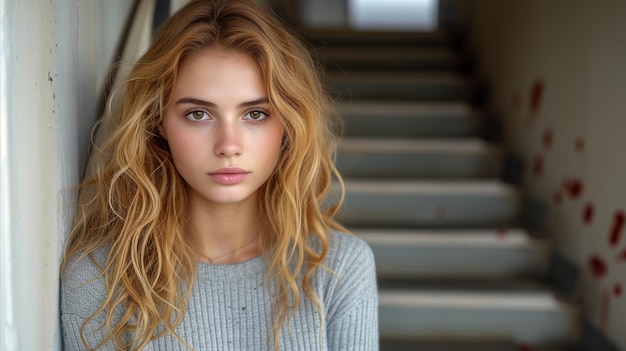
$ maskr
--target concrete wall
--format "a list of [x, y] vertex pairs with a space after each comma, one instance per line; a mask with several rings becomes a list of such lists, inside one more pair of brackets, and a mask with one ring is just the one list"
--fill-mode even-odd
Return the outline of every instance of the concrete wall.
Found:
[[74, 200], [68, 189], [77, 182], [86, 153], [90, 130], [96, 118], [97, 104], [120, 35], [134, 1], [125, 0], [27, 0], [23, 1], [1, 0], [1, 28], [0, 117], [2, 182], [1, 195], [2, 202], [1, 263], [1, 350], [60, 350], [58, 314], [58, 271], [62, 240], [71, 223]]
[[624, 217], [626, 209], [626, 67], [626, 42], [622, 36], [626, 31], [626, 2], [619, 0], [588, 1], [582, 0], [524, 0], [512, 1], [490, 0], [467, 0], [468, 35], [483, 77], [493, 87], [492, 108], [504, 118], [507, 144], [510, 150], [523, 158], [525, 166], [521, 169], [524, 189], [550, 206], [547, 232], [553, 236], [557, 250], [576, 265], [582, 275], [581, 295], [583, 299], [586, 316], [620, 348], [626, 350], [626, 336], [623, 332], [626, 320], [626, 226]]

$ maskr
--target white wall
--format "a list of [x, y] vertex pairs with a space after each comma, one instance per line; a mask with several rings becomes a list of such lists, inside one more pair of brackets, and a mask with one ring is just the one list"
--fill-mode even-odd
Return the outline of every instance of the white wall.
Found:
[[74, 199], [67, 190], [76, 183], [85, 157], [90, 130], [96, 116], [97, 102], [122, 29], [134, 2], [126, 0], [52, 0], [48, 1], [30, 0], [23, 1], [1, 0], [1, 64], [0, 81], [1, 101], [0, 105], [2, 186], [1, 278], [2, 300], [0, 350], [47, 350], [60, 349], [60, 336], [58, 332], [58, 270], [63, 234], [67, 232], [71, 221]]
[[550, 206], [547, 231], [554, 238], [557, 250], [578, 265], [583, 279], [580, 291], [583, 298], [585, 315], [621, 349], [626, 350], [626, 336], [623, 332], [626, 321], [626, 225], [618, 228], [619, 214], [626, 211], [626, 83], [626, 43], [622, 35], [626, 32], [626, 2], [619, 0], [590, 1], [582, 0], [524, 0], [512, 1], [490, 0], [467, 0], [468, 10], [470, 45], [475, 50], [483, 76], [493, 89], [492, 108], [504, 118], [508, 148], [524, 158], [523, 186], [530, 194], [543, 200]]

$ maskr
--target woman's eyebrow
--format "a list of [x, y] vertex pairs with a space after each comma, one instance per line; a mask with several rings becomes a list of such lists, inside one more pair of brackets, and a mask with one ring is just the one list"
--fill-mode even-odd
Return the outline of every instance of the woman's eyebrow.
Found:
[[[212, 108], [216, 108], [218, 105], [212, 102], [200, 99], [188, 97], [178, 99], [175, 104], [193, 104]], [[265, 97], [245, 102], [238, 105], [238, 108], [244, 108], [262, 104], [269, 104], [269, 99]]]
[[216, 108], [217, 106], [216, 104], [212, 102], [190, 97], [186, 97], [180, 99], [176, 101], [176, 104], [190, 104], [199, 105], [207, 107]]
[[242, 108], [251, 107], [256, 105], [267, 104], [269, 103], [269, 99], [267, 97], [263, 97], [258, 99], [246, 102], [244, 102], [238, 105], [239, 108]]

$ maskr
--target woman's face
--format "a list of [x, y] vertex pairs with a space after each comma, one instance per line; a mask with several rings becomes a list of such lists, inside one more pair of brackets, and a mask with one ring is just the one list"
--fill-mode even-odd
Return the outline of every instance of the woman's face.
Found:
[[281, 151], [281, 145], [284, 129], [269, 103], [263, 82], [254, 61], [246, 55], [212, 48], [185, 61], [180, 68], [171, 106], [166, 110], [160, 132], [168, 142], [175, 167], [190, 188], [191, 201], [208, 205], [233, 204], [255, 201], [258, 189], [265, 183], [276, 167]]

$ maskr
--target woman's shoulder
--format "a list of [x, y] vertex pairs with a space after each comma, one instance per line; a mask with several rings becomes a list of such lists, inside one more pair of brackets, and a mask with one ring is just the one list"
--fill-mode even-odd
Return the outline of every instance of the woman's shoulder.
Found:
[[109, 250], [108, 246], [96, 249], [91, 255], [84, 255], [78, 254], [68, 260], [61, 275], [61, 314], [75, 314], [84, 317], [90, 316], [96, 308], [100, 306], [106, 295], [106, 285], [102, 274], [102, 270], [105, 265]]
[[329, 247], [329, 251], [337, 253], [353, 252], [357, 254], [371, 254], [371, 249], [367, 243], [361, 238], [353, 234], [335, 230], [330, 230], [328, 237]]
[[321, 295], [328, 312], [328, 317], [331, 321], [336, 318], [340, 318], [356, 308], [369, 304], [375, 305], [377, 300], [377, 287], [375, 262], [372, 250], [364, 240], [354, 235], [333, 230], [329, 234], [329, 249], [324, 265], [330, 270], [321, 270], [320, 278], [321, 290]]
[[374, 255], [369, 245], [364, 240], [353, 234], [332, 230], [329, 234], [328, 238], [329, 248], [327, 259], [327, 263], [331, 269], [348, 269], [349, 266], [359, 266], [366, 269], [374, 270]]

